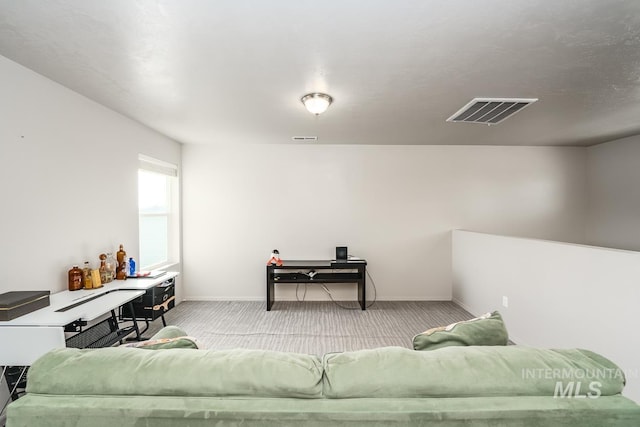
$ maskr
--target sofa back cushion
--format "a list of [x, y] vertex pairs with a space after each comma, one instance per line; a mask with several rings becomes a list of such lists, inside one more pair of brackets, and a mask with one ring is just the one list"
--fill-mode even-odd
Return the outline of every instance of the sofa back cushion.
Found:
[[239, 349], [219, 351], [176, 349], [157, 351], [145, 351], [134, 348], [110, 348], [83, 350], [67, 348], [50, 351], [36, 361], [28, 372], [27, 393], [77, 395], [228, 396], [283, 397], [310, 398], [322, 397], [322, 365], [318, 356], [258, 350]]
[[508, 341], [508, 333], [501, 316], [498, 310], [473, 319], [468, 320], [455, 323], [449, 325], [430, 329], [413, 337], [413, 346], [415, 350], [433, 350], [444, 347], [451, 346], [461, 346], [478, 345], [482, 346], [495, 345], [507, 345]]
[[539, 349], [514, 346], [449, 347], [427, 352], [410, 350], [398, 347], [390, 347], [325, 355], [323, 362], [325, 373], [324, 396], [331, 398], [383, 397], [390, 398], [419, 397], [523, 396], [577, 395], [595, 397], [620, 393], [624, 385], [624, 376], [615, 364], [597, 354], [584, 350], [557, 350]]
[[149, 340], [169, 339], [187, 336], [189, 335], [181, 328], [177, 326], [173, 325], [169, 325], [164, 327], [154, 334]]
[[182, 337], [169, 338], [151, 339], [142, 341], [123, 344], [119, 347], [130, 348], [137, 348], [147, 350], [163, 350], [175, 348], [190, 349], [198, 349], [199, 347], [197, 339], [193, 337], [185, 336], [180, 336]]

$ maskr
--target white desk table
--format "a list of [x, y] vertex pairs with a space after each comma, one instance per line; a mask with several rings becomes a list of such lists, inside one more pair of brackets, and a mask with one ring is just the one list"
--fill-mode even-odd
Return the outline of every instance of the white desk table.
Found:
[[[36, 359], [53, 349], [66, 347], [65, 326], [73, 324], [86, 324], [111, 312], [112, 324], [118, 329], [115, 310], [124, 305], [145, 294], [147, 290], [177, 276], [178, 272], [167, 272], [154, 278], [138, 278], [111, 282], [98, 289], [72, 291], [64, 291], [50, 295], [50, 305], [9, 321], [0, 321], [0, 364], [3, 368], [0, 378], [1, 385], [8, 366], [22, 366], [21, 373], [9, 395], [13, 395], [25, 372], [27, 366], [31, 366]], [[134, 332], [140, 340], [140, 333], [133, 313], [133, 327], [123, 328], [106, 336], [105, 340], [116, 341]], [[10, 399], [5, 403], [0, 402], [0, 419]], [[94, 343], [100, 346], [106, 341], [101, 340]], [[84, 332], [78, 332], [77, 338]]]
[[147, 290], [167, 280], [177, 276], [178, 272], [168, 272], [156, 278], [139, 278], [111, 282], [98, 289], [60, 292], [50, 295], [50, 305], [12, 320], [8, 321], [0, 321], [0, 366], [29, 366], [38, 358], [51, 349], [66, 347], [64, 331], [65, 326], [77, 322], [90, 322], [126, 304], [144, 294]]

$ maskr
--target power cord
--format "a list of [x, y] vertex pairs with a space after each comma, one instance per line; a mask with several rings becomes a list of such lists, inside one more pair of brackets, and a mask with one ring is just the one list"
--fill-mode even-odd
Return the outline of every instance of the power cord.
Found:
[[370, 305], [366, 307], [368, 308], [374, 305], [377, 300], [377, 289], [375, 285], [375, 281], [373, 279], [367, 268], [366, 273], [370, 280], [374, 293], [374, 297]]
[[[306, 297], [308, 287], [308, 283], [300, 284], [302, 283], [297, 283], [295, 293], [297, 302], [304, 302]], [[334, 299], [331, 292], [325, 283], [319, 282], [314, 282], [320, 284], [322, 288], [325, 292], [330, 298], [332, 302], [341, 308], [348, 310], [360, 310], [360, 307], [352, 307], [344, 306]], [[365, 308], [369, 308], [373, 306], [377, 300], [377, 289], [373, 278], [368, 270], [366, 270], [366, 273], [372, 286], [374, 293], [374, 297], [370, 304], [365, 306]], [[297, 274], [303, 274], [309, 276], [312, 280], [316, 273], [315, 270], [311, 270], [308, 272], [298, 271]], [[299, 289], [301, 285], [304, 285], [304, 291], [302, 295], [302, 300], [299, 296]]]
[[[324, 282], [321, 285], [323, 290], [327, 293], [333, 303], [337, 305], [337, 306], [346, 310], [360, 310], [360, 307], [348, 307], [341, 304], [334, 299], [330, 291]], [[370, 304], [365, 306], [365, 308], [369, 308], [374, 305], [377, 299], [377, 289], [375, 285], [375, 282], [367, 269], [366, 273], [369, 278], [373, 288], [374, 293], [374, 297]]]
[[297, 282], [296, 287], [296, 300], [299, 302], [304, 302], [306, 297], [307, 289], [307, 283], [304, 284], [304, 292], [301, 300], [298, 295], [299, 288], [301, 284]]
[[[307, 291], [307, 285], [305, 282], [304, 287], [304, 292], [302, 296], [302, 299], [300, 299], [299, 294], [299, 289], [302, 284], [297, 282], [296, 287], [296, 292], [295, 290], [296, 300], [299, 302], [304, 302], [306, 297]], [[308, 273], [301, 270], [295, 272], [295, 274], [300, 274], [309, 276], [309, 274]]]

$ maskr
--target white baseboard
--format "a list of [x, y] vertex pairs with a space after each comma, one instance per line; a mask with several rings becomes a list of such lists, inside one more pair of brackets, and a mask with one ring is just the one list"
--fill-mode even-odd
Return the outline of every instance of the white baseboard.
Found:
[[[190, 296], [185, 298], [181, 301], [259, 301], [264, 302], [266, 298], [262, 297], [222, 297], [200, 296]], [[392, 297], [378, 298], [377, 301], [451, 301], [451, 298], [435, 297], [431, 298], [419, 297], [403, 297]], [[305, 301], [331, 301], [330, 297], [322, 298], [313, 297], [315, 298], [305, 298]], [[295, 297], [280, 297], [275, 300], [278, 301], [296, 301]], [[340, 299], [340, 301], [347, 301], [347, 299]], [[366, 301], [371, 302], [369, 298]]]
[[453, 302], [468, 312], [475, 316], [479, 316], [481, 314], [477, 313], [474, 313], [474, 310], [473, 310], [468, 306], [460, 301], [454, 298], [453, 297], [452, 302]]
[[265, 301], [264, 297], [260, 298], [256, 297], [223, 297], [201, 296], [188, 296], [183, 299], [183, 301]]

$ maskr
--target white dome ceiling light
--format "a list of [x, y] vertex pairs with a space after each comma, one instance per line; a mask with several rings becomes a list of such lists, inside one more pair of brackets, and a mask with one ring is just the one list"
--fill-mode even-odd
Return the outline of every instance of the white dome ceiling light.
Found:
[[326, 94], [322, 93], [311, 93], [304, 95], [301, 99], [301, 101], [309, 112], [313, 114], [318, 115], [326, 111], [329, 106], [333, 101], [332, 97]]

